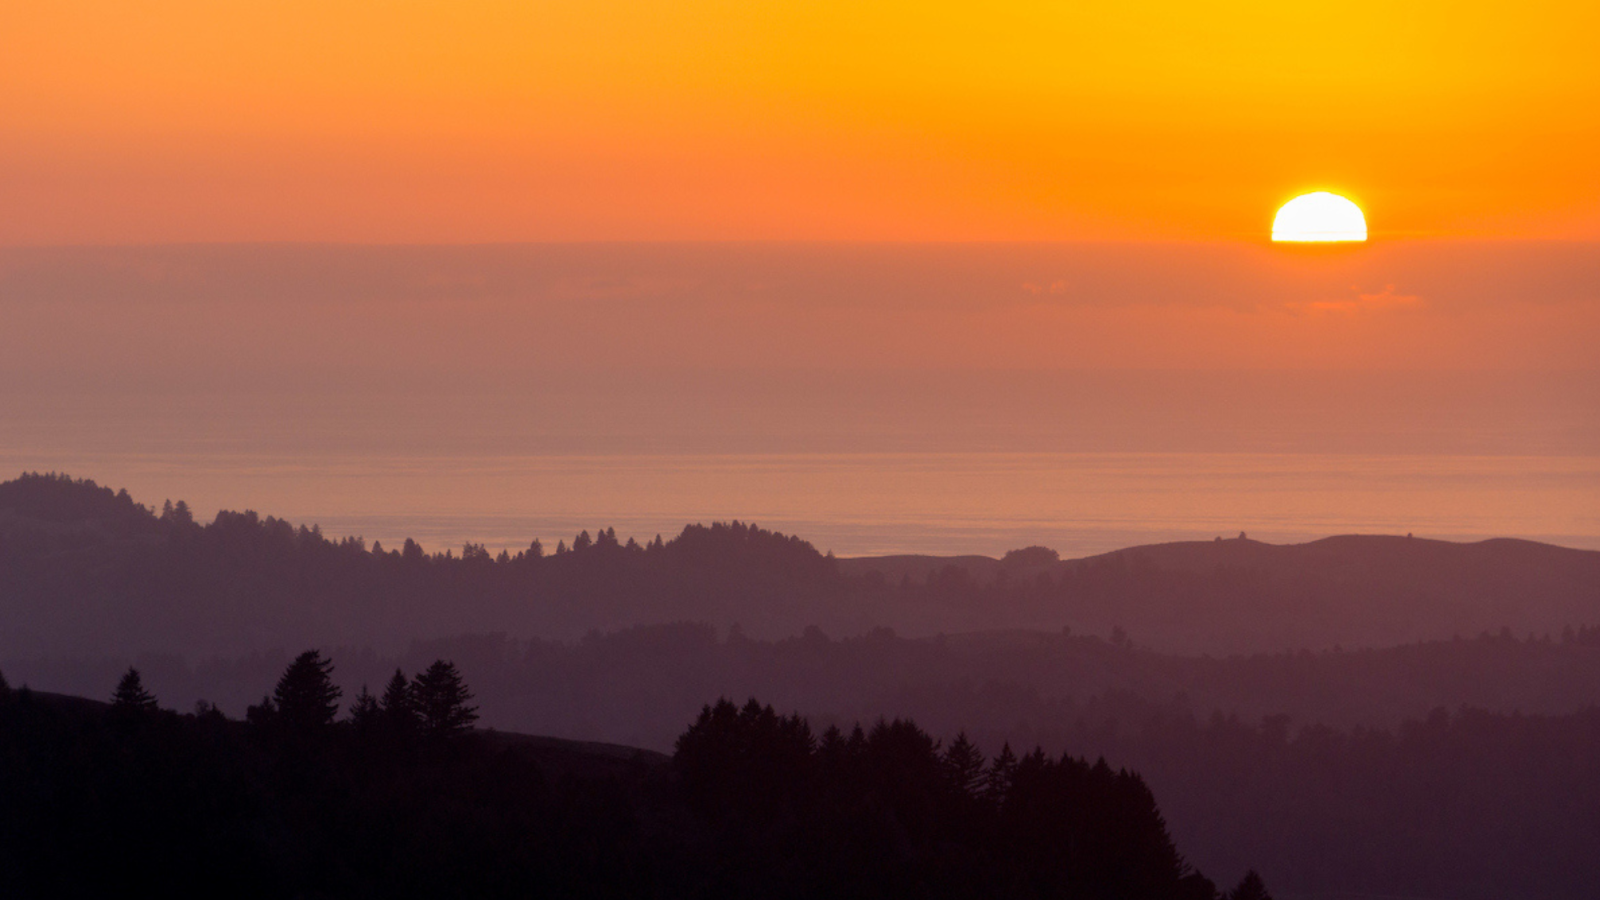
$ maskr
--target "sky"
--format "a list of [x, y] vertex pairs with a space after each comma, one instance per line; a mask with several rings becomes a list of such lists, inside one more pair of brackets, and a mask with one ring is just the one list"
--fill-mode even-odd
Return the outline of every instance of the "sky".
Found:
[[[1593, 501], [1600, 435], [1600, 144], [1600, 5], [1550, 2], [899, 3], [564, 0], [484, 2], [329, 0], [0, 0], [0, 467], [65, 470], [208, 509], [243, 505], [372, 534], [430, 533], [441, 544], [554, 535], [600, 513], [654, 530], [702, 517], [784, 520], [845, 550], [984, 548], [1055, 539], [1079, 546], [1241, 530], [1289, 539], [1346, 529], [1463, 535], [1518, 534], [1600, 547]], [[1350, 197], [1365, 210], [1370, 242], [1314, 249], [1268, 243], [1274, 211], [1293, 196], [1323, 189]], [[602, 503], [584, 472], [592, 454], [636, 456], [704, 475], [733, 454], [749, 477], [634, 481]], [[1057, 494], [967, 454], [1027, 454]], [[822, 470], [795, 454], [835, 454]], [[1049, 518], [1051, 532], [1013, 530]]]
[[1600, 7], [1586, 2], [1113, 2], [989, 4], [604, 0], [500, 2], [237, 0], [0, 0], [0, 245], [255, 241], [390, 243], [657, 240], [981, 241], [1000, 240], [1261, 240], [1279, 203], [1305, 190], [1336, 189], [1364, 206], [1375, 238], [1600, 239], [1600, 72], [1592, 54]]
[[442, 384], [454, 380], [534, 379], [549, 372], [682, 371], [1064, 371], [1579, 372], [1600, 379], [1600, 256], [1591, 244], [1572, 242], [1412, 241], [1333, 247], [1287, 247], [1260, 243], [1048, 244], [584, 244], [467, 246], [205, 245], [0, 249], [0, 312], [13, 327], [0, 330], [0, 371], [12, 385], [235, 385]]

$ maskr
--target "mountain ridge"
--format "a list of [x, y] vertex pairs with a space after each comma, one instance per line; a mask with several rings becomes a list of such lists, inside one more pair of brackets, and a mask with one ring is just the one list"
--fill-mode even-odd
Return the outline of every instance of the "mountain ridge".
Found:
[[0, 603], [13, 626], [0, 639], [0, 655], [159, 651], [208, 654], [337, 643], [395, 648], [413, 640], [476, 632], [559, 638], [644, 624], [693, 620], [769, 638], [795, 635], [814, 625], [836, 635], [862, 634], [880, 627], [915, 636], [1010, 628], [1115, 635], [1169, 652], [1230, 653], [1391, 645], [1501, 630], [1540, 634], [1600, 621], [1600, 553], [1505, 537], [1470, 543], [1385, 535], [1339, 535], [1301, 544], [1276, 545], [1240, 538], [1144, 545], [1067, 561], [1040, 547], [993, 558], [904, 556], [833, 559], [802, 539], [736, 522], [688, 526], [670, 542], [622, 543], [612, 529], [582, 534], [550, 555], [536, 544], [514, 556], [468, 544], [460, 553], [428, 554], [412, 542], [388, 551], [256, 513], [223, 512], [202, 526], [181, 502], [158, 513], [121, 492], [60, 476], [27, 475], [0, 485]]

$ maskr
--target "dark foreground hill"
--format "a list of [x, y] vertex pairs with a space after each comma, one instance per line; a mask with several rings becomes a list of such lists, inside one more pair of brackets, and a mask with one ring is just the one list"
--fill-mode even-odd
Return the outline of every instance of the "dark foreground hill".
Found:
[[1243, 539], [1135, 548], [1084, 560], [1058, 561], [1027, 551], [998, 562], [981, 558], [833, 560], [801, 540], [738, 523], [689, 526], [671, 541], [625, 542], [609, 530], [579, 534], [571, 544], [492, 556], [481, 547], [430, 555], [413, 543], [386, 549], [248, 512], [222, 512], [209, 524], [196, 523], [181, 502], [158, 515], [123, 493], [58, 476], [29, 475], [0, 485], [0, 601], [8, 625], [0, 634], [0, 657], [139, 653], [228, 654], [312, 644], [347, 644], [395, 650], [411, 641], [476, 631], [557, 638], [662, 621], [701, 621], [766, 637], [794, 636], [813, 624], [833, 634], [862, 634], [880, 626], [916, 636], [1013, 627], [1108, 635], [1118, 628], [1142, 645], [1168, 650], [1217, 653], [1385, 645], [1498, 631], [1557, 633], [1565, 626], [1600, 621], [1600, 554], [1518, 541], [1460, 544], [1396, 537], [1346, 537], [1281, 548]]
[[160, 710], [128, 679], [111, 708], [26, 692], [0, 692], [0, 895], [25, 898], [74, 896], [712, 898], [1011, 898], [1219, 900], [1213, 884], [1186, 866], [1169, 839], [1154, 799], [1136, 775], [1073, 758], [1032, 754], [988, 768], [962, 744], [943, 751], [910, 721], [881, 722], [871, 729], [813, 735], [805, 721], [756, 704], [708, 706], [680, 737], [672, 760], [542, 739], [426, 729], [401, 703], [359, 706], [354, 720], [339, 723], [286, 674], [274, 697], [242, 723], [210, 710], [184, 716]]
[[[1077, 706], [1055, 730], [1068, 754], [1014, 754], [999, 735], [933, 737], [903, 719], [843, 730], [754, 704], [706, 707], [667, 757], [626, 747], [488, 732], [441, 735], [393, 726], [387, 705], [356, 703], [352, 719], [290, 730], [284, 702], [241, 723], [204, 707], [191, 716], [0, 688], [0, 895], [83, 895], [140, 888], [259, 896], [1030, 897], [1207, 897], [1209, 885], [1178, 862], [1163, 820], [1189, 859], [1231, 883], [1254, 866], [1283, 898], [1403, 897], [1448, 900], [1586, 900], [1600, 875], [1600, 707], [1554, 717], [1439, 710], [1393, 729], [1296, 728], [1280, 715], [1255, 724], [1110, 696]], [[1140, 775], [1085, 761], [1097, 756], [1130, 766]]]

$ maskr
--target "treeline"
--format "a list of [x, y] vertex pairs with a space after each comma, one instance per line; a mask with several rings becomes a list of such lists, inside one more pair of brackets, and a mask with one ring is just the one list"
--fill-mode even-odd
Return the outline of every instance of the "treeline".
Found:
[[399, 548], [370, 547], [358, 538], [328, 539], [319, 530], [256, 514], [221, 511], [210, 524], [198, 524], [184, 503], [168, 504], [160, 514], [95, 483], [52, 474], [30, 474], [0, 485], [0, 594], [7, 598], [8, 629], [0, 637], [0, 654], [106, 652], [138, 648], [190, 653], [240, 652], [286, 645], [348, 641], [399, 647], [416, 638], [514, 626], [544, 634], [577, 636], [598, 625], [707, 616], [715, 619], [758, 618], [763, 607], [779, 618], [846, 590], [833, 561], [802, 540], [738, 522], [688, 526], [672, 540], [623, 541], [609, 528], [579, 535], [548, 553], [537, 540], [520, 552], [492, 555], [479, 545], [429, 555], [409, 539]]
[[1026, 548], [1005, 558], [834, 560], [800, 539], [737, 522], [688, 526], [674, 538], [637, 541], [606, 527], [548, 549], [539, 543], [494, 553], [478, 544], [430, 555], [412, 541], [389, 549], [251, 513], [223, 512], [201, 525], [181, 502], [156, 511], [90, 482], [36, 473], [0, 485], [0, 589], [12, 618], [0, 639], [0, 656], [168, 651], [186, 654], [237, 653], [313, 643], [399, 648], [411, 640], [496, 631], [564, 639], [634, 625], [683, 620], [742, 627], [754, 637], [786, 637], [814, 624], [832, 634], [862, 634], [881, 626], [921, 635], [1005, 628], [1126, 634], [1142, 645], [1197, 652], [1376, 646], [1509, 628], [1518, 633], [1557, 633], [1565, 625], [1599, 619], [1600, 554], [1517, 541], [1459, 544], [1403, 538], [1345, 536], [1287, 548], [1242, 539], [1136, 548], [1085, 560], [1058, 561], [1044, 548]]
[[[1007, 746], [991, 765], [963, 735], [944, 748], [910, 720], [880, 721], [869, 730], [829, 728], [818, 738], [799, 715], [785, 717], [751, 699], [742, 709], [725, 700], [706, 708], [677, 742], [674, 763], [689, 801], [724, 850], [709, 892], [734, 896], [771, 896], [764, 885], [774, 869], [802, 873], [792, 884], [797, 897], [1137, 897], [1210, 898], [1218, 895], [1212, 882], [1192, 870], [1174, 848], [1153, 796], [1138, 775], [1068, 756], [1053, 758], [1038, 750], [1017, 759]], [[1257, 886], [1246, 882], [1230, 896], [1251, 896]]]
[[[849, 784], [878, 765], [858, 755], [877, 736], [881, 747], [945, 744], [912, 768], [939, 772], [983, 803], [965, 808], [980, 821], [998, 822], [993, 804], [1009, 788], [1005, 747], [1042, 746], [1082, 759], [1107, 758], [1138, 772], [1155, 793], [1176, 844], [1202, 870], [1231, 882], [1249, 867], [1258, 867], [1275, 888], [1297, 895], [1383, 895], [1465, 900], [1578, 900], [1592, 896], [1600, 869], [1600, 707], [1555, 716], [1438, 709], [1388, 728], [1335, 729], [1279, 715], [1252, 718], [1195, 712], [1179, 699], [1155, 701], [1120, 692], [1032, 707], [1034, 719], [985, 718], [982, 710], [1026, 701], [1027, 693], [1000, 685], [957, 686], [884, 706], [890, 723], [858, 732], [835, 710], [777, 724], [767, 709], [715, 707], [673, 746], [693, 771], [713, 774], [691, 820], [734, 842], [749, 818], [780, 830], [777, 845], [822, 838], [807, 831], [826, 810], [808, 805], [832, 791], [830, 771]], [[361, 714], [403, 708], [420, 679], [390, 678], [390, 689], [364, 703], [361, 690], [348, 719], [329, 726], [355, 746], [382, 746], [386, 726], [356, 726], [355, 721], [382, 722]], [[634, 643], [640, 658], [608, 694], [645, 709], [654, 688], [645, 672], [669, 673], [675, 664]], [[892, 722], [924, 710], [937, 725], [912, 742]], [[571, 686], [555, 678], [523, 686], [527, 694], [563, 695]], [[407, 668], [424, 675], [435, 666], [419, 658]], [[208, 705], [199, 707], [198, 721], [221, 719]], [[950, 723], [967, 714], [965, 739]], [[424, 735], [428, 727], [406, 725], [405, 734]], [[490, 741], [485, 732], [471, 732], [467, 741]], [[774, 771], [790, 773], [777, 781], [760, 782]], [[839, 767], [841, 746], [855, 762]], [[582, 734], [582, 721], [575, 719], [567, 735]], [[407, 745], [424, 748], [430, 741], [413, 737]], [[777, 743], [778, 751], [741, 749]], [[769, 823], [762, 809], [783, 810]], [[995, 757], [985, 765], [980, 746]], [[587, 710], [599, 717], [603, 702]]]
[[[875, 636], [833, 641], [818, 633], [778, 642], [719, 636], [706, 626], [640, 628], [565, 645], [489, 636], [423, 643], [399, 660], [340, 650], [348, 697], [367, 681], [377, 690], [398, 666], [421, 673], [442, 656], [470, 671], [484, 721], [508, 729], [621, 742], [668, 750], [706, 696], [764, 696], [784, 709], [804, 709], [817, 732], [884, 715], [912, 719], [949, 747], [961, 730], [991, 754], [1006, 744], [1111, 759], [1138, 771], [1155, 791], [1177, 843], [1199, 868], [1230, 882], [1257, 865], [1275, 888], [1304, 895], [1333, 892], [1442, 898], [1558, 900], [1589, 897], [1600, 876], [1600, 719], [1593, 704], [1577, 703], [1558, 714], [1519, 714], [1510, 700], [1497, 712], [1450, 702], [1446, 711], [1425, 707], [1377, 727], [1330, 727], [1290, 707], [1234, 714], [1176, 694], [1177, 664], [1199, 666], [1220, 684], [1276, 685], [1290, 697], [1313, 696], [1330, 708], [1379, 703], [1391, 680], [1444, 689], [1452, 677], [1488, 687], [1521, 679], [1526, 701], [1545, 680], [1594, 685], [1595, 629], [1574, 629], [1569, 641], [1490, 636], [1382, 651], [1183, 661], [1088, 637], [1034, 635], [976, 646]], [[286, 664], [264, 660], [207, 664], [190, 675], [258, 686]], [[1106, 688], [1096, 667], [1140, 675], [1138, 681]]]
[[[1066, 746], [1078, 720], [1135, 722], [1150, 707], [1205, 719], [1215, 710], [1251, 721], [1286, 713], [1295, 723], [1391, 728], [1441, 707], [1557, 715], [1600, 703], [1600, 627], [1580, 627], [1550, 638], [1497, 634], [1376, 650], [1278, 653], [1225, 658], [1185, 657], [1147, 651], [1131, 641], [1068, 633], [1002, 633], [911, 639], [883, 630], [852, 638], [831, 638], [815, 627], [784, 640], [757, 640], [733, 628], [722, 634], [708, 624], [682, 624], [635, 627], [573, 641], [515, 640], [497, 633], [418, 642], [397, 655], [339, 646], [340, 684], [351, 698], [365, 683], [377, 691], [397, 666], [418, 672], [436, 658], [452, 658], [472, 673], [487, 722], [501, 728], [609, 741], [665, 750], [707, 696], [764, 696], [780, 706], [842, 721], [888, 714], [908, 715], [941, 736], [962, 728], [1046, 746]], [[93, 694], [133, 663], [160, 692], [183, 709], [202, 699], [238, 717], [290, 658], [281, 652], [195, 659], [157, 654], [70, 659], [0, 659], [6, 670], [46, 690]]]
[[[182, 715], [160, 709], [135, 669], [123, 674], [110, 706], [10, 689], [0, 677], [0, 894], [19, 897], [118, 894], [369, 897], [971, 897], [1214, 900], [1219, 893], [1178, 855], [1150, 792], [1136, 775], [1076, 758], [1002, 752], [992, 766], [964, 739], [945, 748], [907, 720], [813, 736], [806, 721], [757, 703], [709, 705], [681, 737], [670, 765], [585, 758], [586, 749], [573, 744], [562, 766], [528, 740], [471, 730], [470, 694], [449, 662], [438, 662], [410, 680], [397, 675], [381, 699], [364, 693], [341, 720], [329, 660], [311, 650], [291, 662], [268, 699], [241, 723], [207, 707]], [[1264, 900], [1264, 885], [1253, 874], [1227, 895], [1232, 900]]]

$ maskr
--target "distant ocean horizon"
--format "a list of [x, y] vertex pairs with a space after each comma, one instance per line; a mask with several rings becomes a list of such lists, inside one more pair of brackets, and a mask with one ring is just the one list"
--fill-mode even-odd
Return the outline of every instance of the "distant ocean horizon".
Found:
[[674, 536], [685, 524], [740, 520], [798, 536], [840, 556], [903, 554], [990, 555], [1029, 545], [1047, 545], [1069, 558], [1151, 543], [1246, 535], [1273, 543], [1296, 543], [1347, 533], [1388, 533], [1460, 541], [1513, 537], [1600, 550], [1600, 459], [1593, 457], [1184, 452], [956, 452], [665, 454], [406, 455], [107, 452], [40, 454], [0, 448], [4, 478], [32, 470], [61, 471], [130, 492], [137, 501], [158, 507], [166, 500], [186, 500], [204, 521], [221, 509], [249, 510], [320, 528], [328, 537], [357, 536], [395, 550], [408, 537], [435, 552], [471, 543], [516, 553], [538, 538], [547, 553], [582, 530], [615, 528], [621, 540]]
[[695, 522], [737, 519], [796, 534], [840, 556], [889, 553], [990, 554], [1039, 543], [1072, 557], [1141, 543], [1238, 535], [1285, 543], [1360, 531], [1471, 540], [1506, 536], [1600, 549], [1600, 373], [1593, 350], [1600, 323], [1600, 254], [1593, 243], [1387, 240], [1354, 254], [1285, 254], [1254, 243], [945, 245], [710, 244], [423, 246], [257, 245], [0, 249], [0, 478], [42, 468], [126, 488], [146, 505], [184, 498], [205, 519], [221, 508], [252, 510], [391, 545], [410, 537], [437, 551], [471, 542], [513, 551], [606, 526], [643, 541]]

